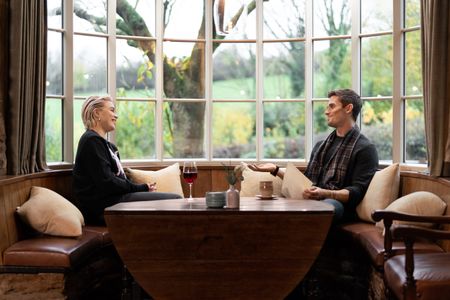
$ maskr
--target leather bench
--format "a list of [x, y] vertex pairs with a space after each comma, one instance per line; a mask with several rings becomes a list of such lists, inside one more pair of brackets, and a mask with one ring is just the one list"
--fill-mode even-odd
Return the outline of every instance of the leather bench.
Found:
[[20, 176], [8, 176], [0, 178], [0, 231], [1, 235], [0, 244], [0, 299], [119, 299], [121, 294], [123, 265], [113, 245], [106, 226], [83, 226], [82, 235], [76, 238], [51, 236], [40, 234], [32, 230], [20, 220], [15, 212], [17, 206], [22, 205], [28, 198], [32, 186], [39, 186], [48, 188], [58, 193], [67, 199], [72, 200], [71, 182], [72, 178], [71, 169], [60, 171], [50, 171]]
[[84, 226], [82, 236], [75, 238], [59, 237], [43, 235], [19, 241], [7, 248], [3, 254], [3, 265], [6, 267], [30, 267], [51, 268], [72, 269], [77, 267], [94, 255], [101, 251], [106, 247], [112, 245], [107, 228], [103, 227]]

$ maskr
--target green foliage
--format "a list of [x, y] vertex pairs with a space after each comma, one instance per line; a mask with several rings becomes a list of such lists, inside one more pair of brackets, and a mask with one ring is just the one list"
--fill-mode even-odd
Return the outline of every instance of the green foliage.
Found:
[[142, 159], [155, 157], [155, 135], [154, 128], [155, 104], [151, 102], [126, 101], [128, 102], [118, 101], [116, 105], [117, 112], [119, 116], [119, 121], [116, 130], [116, 138], [118, 147], [122, 158], [137, 158]]

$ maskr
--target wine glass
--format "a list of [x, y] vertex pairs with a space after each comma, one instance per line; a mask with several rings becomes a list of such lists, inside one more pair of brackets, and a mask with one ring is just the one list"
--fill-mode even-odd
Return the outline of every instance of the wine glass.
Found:
[[184, 162], [183, 169], [183, 177], [185, 181], [189, 184], [189, 196], [188, 200], [193, 202], [192, 191], [192, 187], [193, 183], [197, 178], [198, 170], [197, 172], [197, 167], [195, 162], [189, 161], [191, 162]]

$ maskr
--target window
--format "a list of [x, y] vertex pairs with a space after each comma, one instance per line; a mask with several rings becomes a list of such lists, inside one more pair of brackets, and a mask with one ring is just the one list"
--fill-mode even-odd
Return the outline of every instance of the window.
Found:
[[120, 149], [122, 159], [152, 161], [174, 160], [187, 158], [208, 161], [236, 159], [243, 160], [293, 160], [306, 161], [314, 144], [323, 139], [331, 132], [324, 115], [329, 89], [352, 88], [362, 95], [364, 104], [358, 123], [362, 131], [376, 145], [381, 160], [391, 162], [426, 163], [421, 75], [420, 34], [420, 0], [393, 1], [307, 0], [233, 0], [220, 7], [217, 1], [193, 0], [48, 0], [48, 59], [46, 115], [46, 153], [48, 162], [73, 162], [79, 137], [85, 131], [80, 116], [81, 104], [88, 95], [109, 93], [115, 99], [119, 119], [116, 130], [108, 136]]

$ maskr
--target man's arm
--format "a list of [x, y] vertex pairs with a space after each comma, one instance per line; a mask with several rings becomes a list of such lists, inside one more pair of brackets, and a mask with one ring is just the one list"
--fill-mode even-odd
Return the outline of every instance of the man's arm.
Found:
[[279, 168], [277, 169], [277, 167], [278, 166], [272, 163], [262, 163], [264, 164], [254, 165], [255, 164], [248, 165], [249, 168], [254, 171], [265, 172], [270, 172], [273, 176], [273, 172], [278, 171], [276, 172], [278, 173], [274, 174], [282, 179], [284, 178], [284, 174], [285, 172]]
[[318, 200], [322, 200], [328, 198], [337, 200], [343, 203], [345, 203], [348, 201], [350, 193], [349, 190], [345, 189], [337, 190], [332, 190], [324, 189], [317, 187], [314, 186], [304, 191], [303, 196], [306, 199]]

